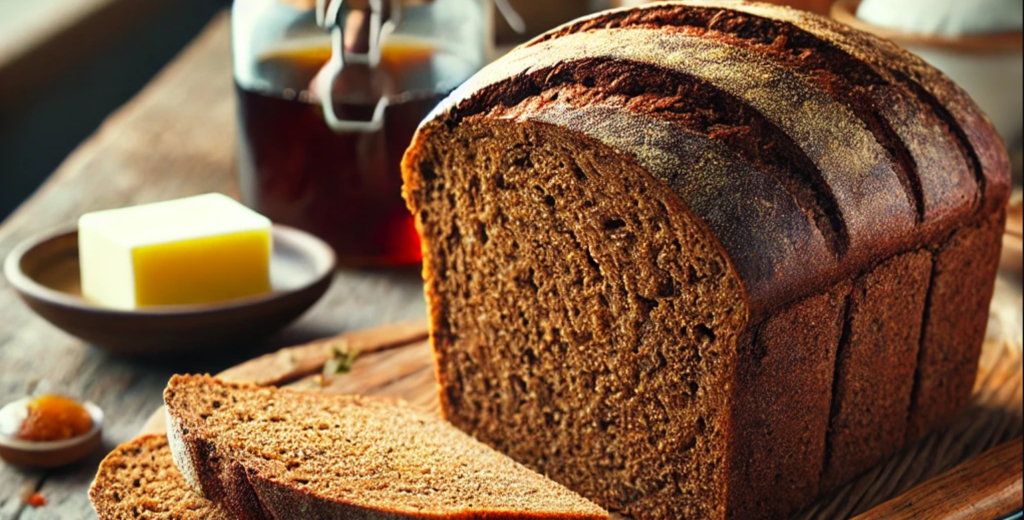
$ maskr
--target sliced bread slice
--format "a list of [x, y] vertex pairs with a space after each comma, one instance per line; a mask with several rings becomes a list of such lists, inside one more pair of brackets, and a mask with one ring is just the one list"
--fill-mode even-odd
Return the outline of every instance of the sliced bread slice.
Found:
[[306, 520], [443, 518], [464, 519], [605, 519], [608, 514], [597, 506], [479, 442], [442, 420], [390, 401], [356, 396], [331, 396], [224, 382], [208, 376], [175, 376], [165, 392], [172, 451], [179, 468], [195, 491], [225, 505], [239, 520], [302, 519]]
[[150, 435], [133, 440], [118, 447], [102, 462], [88, 495], [100, 520], [234, 520], [233, 516], [222, 506], [202, 498], [191, 491], [174, 464], [166, 435]]

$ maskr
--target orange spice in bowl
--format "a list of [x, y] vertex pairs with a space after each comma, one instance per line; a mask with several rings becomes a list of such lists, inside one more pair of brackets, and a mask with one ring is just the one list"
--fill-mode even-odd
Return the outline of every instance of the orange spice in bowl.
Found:
[[92, 417], [87, 409], [75, 400], [63, 396], [49, 395], [36, 398], [29, 402], [26, 408], [28, 413], [16, 437], [28, 441], [42, 442], [67, 440], [87, 434], [92, 429], [93, 423]]

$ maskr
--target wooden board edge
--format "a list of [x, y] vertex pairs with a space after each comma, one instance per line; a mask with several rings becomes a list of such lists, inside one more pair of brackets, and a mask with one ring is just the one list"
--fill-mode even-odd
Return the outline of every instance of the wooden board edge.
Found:
[[[307, 386], [311, 377], [320, 372], [336, 350], [361, 355], [371, 354], [404, 347], [416, 346], [426, 342], [429, 336], [429, 326], [426, 320], [416, 320], [347, 333], [295, 347], [286, 348], [246, 362], [222, 372], [216, 376], [227, 381], [255, 384], [261, 386], [277, 386], [293, 382]], [[166, 433], [165, 411], [161, 405], [148, 419], [141, 430], [140, 435]]]
[[229, 369], [217, 375], [221, 379], [234, 382], [248, 382], [263, 386], [276, 386], [297, 380], [320, 372], [328, 361], [337, 353], [349, 354], [354, 356], [367, 354], [411, 344], [426, 340], [429, 335], [429, 327], [426, 320], [418, 320], [348, 333], [296, 347], [287, 348], [255, 359]]
[[906, 493], [877, 507], [853, 520], [912, 520], [928, 518], [941, 518], [947, 520], [992, 520], [1004, 517], [1020, 510], [1024, 505], [1024, 478], [1022, 474], [1024, 470], [1024, 441], [1018, 438], [917, 486]]

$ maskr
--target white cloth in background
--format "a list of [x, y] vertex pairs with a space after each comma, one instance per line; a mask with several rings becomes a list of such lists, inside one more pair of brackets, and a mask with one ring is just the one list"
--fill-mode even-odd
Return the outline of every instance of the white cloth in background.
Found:
[[863, 0], [858, 9], [857, 16], [870, 24], [911, 33], [940, 35], [954, 37], [963, 35], [1005, 32], [1021, 30], [1024, 25], [1024, 1], [1020, 0]]

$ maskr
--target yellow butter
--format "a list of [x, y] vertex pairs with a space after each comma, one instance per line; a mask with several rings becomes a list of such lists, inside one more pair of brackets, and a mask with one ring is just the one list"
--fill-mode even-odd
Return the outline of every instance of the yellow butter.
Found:
[[160, 306], [210, 304], [270, 292], [271, 225], [269, 220], [224, 195], [210, 194], [178, 200], [84, 215], [79, 222], [79, 245], [83, 293], [88, 298], [105, 306], [121, 309]]

